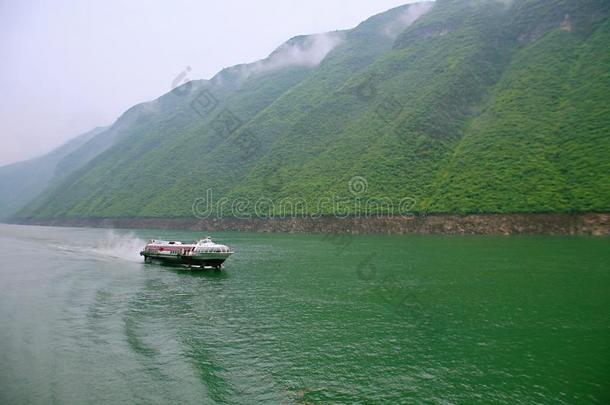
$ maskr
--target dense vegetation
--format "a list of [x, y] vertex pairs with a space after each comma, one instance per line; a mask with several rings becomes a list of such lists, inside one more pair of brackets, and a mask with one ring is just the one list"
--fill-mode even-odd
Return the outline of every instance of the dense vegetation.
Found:
[[[87, 154], [82, 152], [88, 149], [87, 144], [107, 128], [97, 128], [79, 136], [47, 154], [27, 161], [0, 167], [0, 220], [9, 218], [22, 208], [26, 204], [44, 191], [54, 179], [57, 181], [87, 162]], [[103, 147], [103, 143], [94, 148], [99, 151]], [[66, 162], [65, 167], [60, 167], [60, 162]]]
[[[347, 198], [411, 200], [410, 210], [433, 212], [553, 212], [610, 210], [610, 57], [607, 51], [610, 40], [609, 3], [602, 0], [518, 0], [512, 1], [440, 0], [397, 8], [374, 17], [351, 30], [316, 36], [294, 38], [263, 61], [226, 69], [209, 81], [192, 82], [152, 102], [132, 108], [109, 129], [93, 137], [111, 147], [82, 149], [60, 164], [70, 168], [69, 175], [54, 179], [49, 189], [21, 210], [19, 217], [191, 217], [194, 202], [212, 188], [215, 200], [240, 201], [302, 199], [310, 212], [330, 213], [332, 207], [318, 204], [321, 198], [335, 196]], [[282, 56], [285, 49], [307, 49], [322, 45], [333, 48], [320, 63], [293, 63]], [[366, 179], [365, 187], [352, 195], [347, 183], [357, 175]], [[239, 212], [252, 212], [253, 204], [241, 207]], [[358, 211], [352, 203], [344, 212]], [[387, 211], [381, 203], [375, 210]]]

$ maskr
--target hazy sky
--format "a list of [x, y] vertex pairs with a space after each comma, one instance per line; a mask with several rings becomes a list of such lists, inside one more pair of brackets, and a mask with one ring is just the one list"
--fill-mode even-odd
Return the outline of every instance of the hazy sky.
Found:
[[124, 111], [136, 103], [153, 99], [170, 90], [173, 80], [189, 66], [189, 79], [209, 78], [222, 68], [263, 58], [283, 42], [293, 36], [353, 27], [370, 16], [412, 0], [259, 0], [255, 1], [235, 0], [209, 1], [199, 0], [133, 1], [0, 0], [0, 141], [0, 165], [40, 155], [69, 139], [94, 127], [109, 125]]

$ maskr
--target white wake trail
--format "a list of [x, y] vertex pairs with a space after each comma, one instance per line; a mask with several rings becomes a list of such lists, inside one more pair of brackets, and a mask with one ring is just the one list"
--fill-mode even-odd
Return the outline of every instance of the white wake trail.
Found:
[[103, 239], [99, 240], [91, 249], [95, 254], [131, 261], [141, 262], [142, 259], [139, 253], [145, 245], [145, 241], [139, 238], [134, 233], [120, 234], [114, 231], [108, 231], [105, 235]]

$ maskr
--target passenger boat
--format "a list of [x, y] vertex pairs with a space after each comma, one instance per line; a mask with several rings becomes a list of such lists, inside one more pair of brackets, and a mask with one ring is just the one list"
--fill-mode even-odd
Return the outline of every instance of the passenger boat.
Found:
[[150, 240], [143, 250], [139, 254], [144, 257], [145, 262], [150, 263], [156, 261], [171, 264], [205, 267], [212, 267], [216, 269], [220, 269], [224, 261], [234, 253], [227, 246], [214, 243], [209, 236], [196, 242], [191, 243], [187, 243], [179, 241], [172, 241]]

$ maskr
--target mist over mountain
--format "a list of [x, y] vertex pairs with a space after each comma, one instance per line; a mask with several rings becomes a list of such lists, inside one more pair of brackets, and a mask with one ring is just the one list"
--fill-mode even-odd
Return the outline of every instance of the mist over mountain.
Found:
[[96, 139], [96, 136], [107, 129], [102, 127], [94, 129], [77, 137], [49, 153], [37, 158], [0, 167], [0, 219], [9, 218], [25, 204], [35, 198], [46, 189], [53, 180], [57, 181], [88, 161], [88, 157], [100, 153], [104, 148], [106, 137]]
[[[350, 30], [293, 37], [263, 60], [222, 70], [213, 79], [188, 82], [155, 100], [131, 108], [110, 127], [94, 131], [42, 158], [0, 169], [0, 183], [5, 197], [0, 200], [1, 211], [18, 219], [39, 218], [194, 217], [193, 203], [213, 190], [215, 198], [230, 201], [300, 198], [311, 214], [322, 196], [354, 196], [348, 185], [353, 178], [364, 179], [362, 197], [398, 201], [409, 198], [413, 212], [450, 213], [586, 212], [610, 210], [610, 56], [607, 51], [610, 40], [610, 2], [599, 0], [513, 0], [442, 0], [404, 5], [372, 17]], [[390, 213], [380, 204], [379, 213]], [[12, 182], [18, 175], [21, 187]]]

